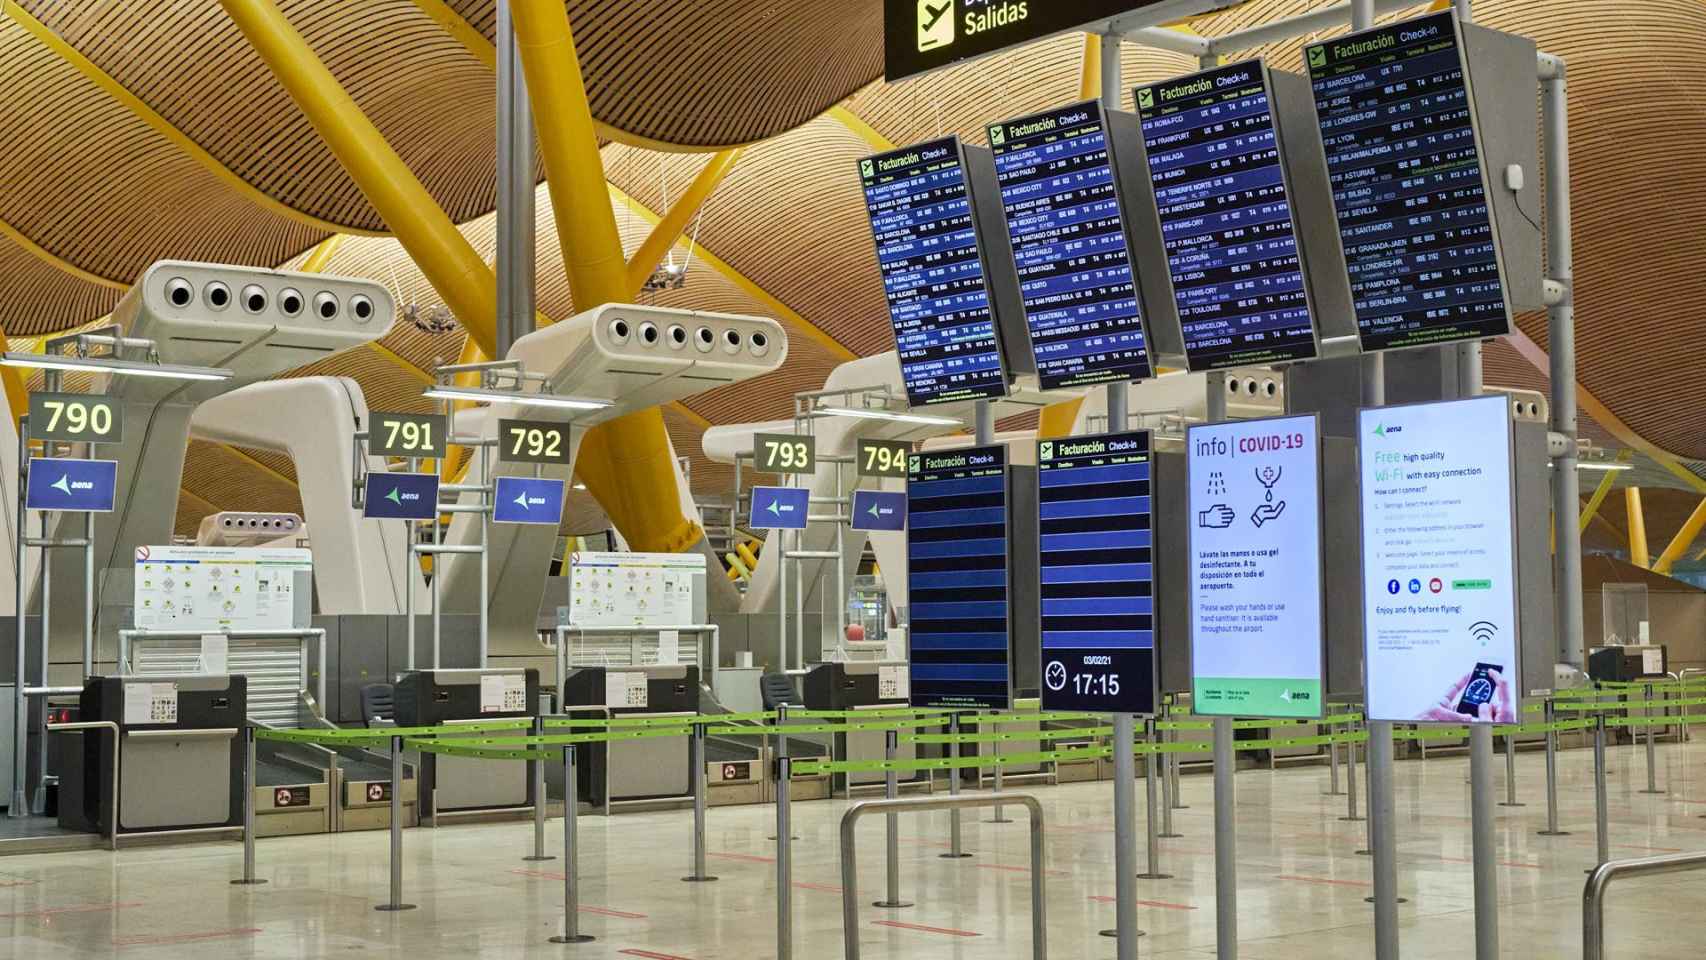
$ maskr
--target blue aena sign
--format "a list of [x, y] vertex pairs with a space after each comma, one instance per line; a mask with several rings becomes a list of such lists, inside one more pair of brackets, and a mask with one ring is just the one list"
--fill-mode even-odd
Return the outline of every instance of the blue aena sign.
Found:
[[378, 519], [431, 520], [436, 513], [439, 485], [438, 474], [412, 473], [381, 473], [369, 472], [366, 478], [364, 506], [364, 517]]
[[803, 487], [753, 487], [751, 493], [751, 527], [755, 529], [780, 530], [804, 530], [807, 525], [810, 491]]
[[64, 458], [30, 458], [25, 505], [27, 509], [88, 512], [110, 512], [114, 509], [117, 461]]
[[565, 480], [522, 477], [497, 477], [496, 482], [493, 521], [503, 523], [559, 525], [562, 519], [565, 488]]
[[853, 492], [851, 527], [853, 531], [904, 531], [907, 512], [907, 495], [902, 492], [858, 490]]

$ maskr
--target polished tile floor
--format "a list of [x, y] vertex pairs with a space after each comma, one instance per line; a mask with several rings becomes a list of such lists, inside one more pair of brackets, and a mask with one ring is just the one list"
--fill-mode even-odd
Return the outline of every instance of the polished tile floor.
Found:
[[[776, 956], [774, 847], [768, 807], [712, 809], [708, 847], [717, 883], [687, 885], [689, 817], [683, 812], [580, 819], [581, 930], [599, 939], [577, 947], [546, 943], [562, 919], [561, 861], [522, 863], [532, 835], [528, 824], [476, 825], [406, 832], [405, 899], [420, 908], [403, 914], [373, 911], [386, 896], [388, 847], [385, 833], [270, 839], [259, 844], [261, 887], [230, 886], [242, 863], [237, 845], [219, 844], [0, 858], [0, 957], [302, 958], [307, 957], [547, 957], [754, 960]], [[1313, 766], [1238, 774], [1240, 957], [1277, 960], [1373, 957], [1368, 857], [1358, 855], [1366, 824], [1341, 821], [1345, 798], [1324, 796], [1328, 770]], [[987, 811], [965, 814], [965, 860], [945, 860], [946, 818], [935, 814], [901, 820], [903, 895], [918, 906], [892, 912], [869, 906], [883, 892], [882, 818], [862, 824], [859, 931], [865, 958], [1001, 958], [1030, 956], [1027, 828], [1016, 808], [1014, 824], [986, 824]], [[1498, 807], [1502, 955], [1527, 958], [1579, 957], [1583, 871], [1594, 862], [1591, 752], [1561, 753], [1561, 815], [1568, 837], [1538, 837], [1545, 820], [1542, 754], [1518, 756], [1521, 808]], [[1403, 956], [1463, 960], [1473, 955], [1469, 804], [1464, 757], [1439, 757], [1397, 765]], [[1046, 808], [1049, 949], [1055, 958], [1112, 957], [1114, 942], [1096, 935], [1114, 922], [1110, 783], [1036, 788]], [[1211, 784], [1208, 776], [1186, 775], [1174, 825], [1181, 838], [1161, 841], [1162, 866], [1174, 879], [1139, 881], [1144, 957], [1213, 957], [1215, 929]], [[1619, 858], [1706, 848], [1706, 742], [1658, 748], [1660, 796], [1646, 795], [1642, 751], [1624, 746], [1611, 751], [1612, 854]], [[1609, 958], [1696, 959], [1706, 954], [1706, 872], [1626, 882], [1609, 899]], [[796, 803], [793, 890], [796, 959], [821, 960], [842, 956], [836, 836], [840, 802]], [[554, 853], [562, 840], [555, 821], [548, 835]]]

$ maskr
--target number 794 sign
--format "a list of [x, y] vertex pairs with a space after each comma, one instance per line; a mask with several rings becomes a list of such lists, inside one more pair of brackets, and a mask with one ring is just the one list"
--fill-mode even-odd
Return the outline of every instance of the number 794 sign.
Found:
[[559, 421], [499, 420], [499, 461], [569, 465], [572, 461], [569, 424]]

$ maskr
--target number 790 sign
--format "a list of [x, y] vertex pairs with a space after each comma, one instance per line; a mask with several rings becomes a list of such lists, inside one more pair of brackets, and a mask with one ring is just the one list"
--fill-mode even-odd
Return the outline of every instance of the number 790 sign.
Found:
[[111, 399], [99, 396], [80, 394], [37, 392], [29, 396], [29, 433], [32, 439], [59, 441], [112, 443], [121, 440], [121, 408]]
[[569, 424], [549, 421], [499, 420], [499, 461], [567, 465], [572, 462]]

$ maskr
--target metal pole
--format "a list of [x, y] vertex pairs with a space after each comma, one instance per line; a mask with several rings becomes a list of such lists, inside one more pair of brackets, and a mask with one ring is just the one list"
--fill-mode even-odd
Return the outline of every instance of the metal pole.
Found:
[[[1163, 754], [1157, 758], [1161, 776], [1160, 788], [1161, 800], [1161, 828], [1158, 837], [1169, 839], [1178, 838], [1182, 836], [1174, 831], [1172, 812], [1176, 805], [1175, 783], [1170, 754]], [[1168, 733], [1163, 731], [1158, 734], [1158, 745], [1165, 745], [1168, 741]]]
[[[1176, 754], [1166, 754], [1171, 800], [1171, 809], [1189, 809], [1189, 805], [1183, 804], [1180, 786], [1181, 768], [1181, 757]], [[1179, 732], [1170, 730], [1163, 738], [1165, 742], [1174, 743], [1179, 743]], [[1170, 834], [1172, 831], [1172, 820], [1169, 812], [1166, 822]]]
[[[775, 530], [772, 534], [776, 542], [774, 546], [776, 568], [778, 572], [778, 664], [776, 672], [785, 675], [788, 668], [788, 595], [787, 530]], [[771, 548], [767, 542], [765, 549], [767, 553]]]
[[[940, 855], [941, 858], [956, 859], [970, 857], [962, 848], [962, 835], [960, 810], [956, 807], [949, 810], [950, 828], [950, 851]], [[949, 771], [949, 789], [950, 797], [958, 797], [961, 789], [961, 770], [956, 766], [950, 766]], [[949, 733], [956, 738], [960, 733], [960, 718], [958, 713], [950, 714], [949, 725]], [[959, 742], [955, 740], [949, 744], [950, 758], [957, 761], [961, 754]]]
[[1375, 955], [1378, 960], [1398, 960], [1399, 945], [1395, 807], [1393, 782], [1394, 776], [1394, 747], [1391, 722], [1377, 721], [1368, 723], [1369, 741], [1368, 751], [1370, 846], [1373, 858], [1373, 897], [1375, 909]]
[[1549, 310], [1548, 340], [1551, 430], [1566, 437], [1563, 455], [1556, 459], [1552, 470], [1556, 596], [1560, 662], [1580, 667], [1584, 664], [1583, 594], [1579, 519], [1581, 506], [1577, 475], [1577, 400], [1573, 281], [1573, 261], [1568, 128], [1567, 74], [1564, 60], [1554, 57], [1542, 57], [1542, 72], [1549, 74], [1542, 84], [1545, 178], [1545, 212], [1548, 279], [1559, 287], [1557, 300]]
[[[413, 589], [414, 577], [419, 573], [420, 567], [414, 548], [416, 529], [415, 520], [404, 520], [405, 532], [404, 550], [405, 558], [404, 572], [405, 590], [405, 616], [407, 633], [406, 671], [412, 672], [416, 671], [417, 630], [414, 605], [415, 597]], [[419, 458], [409, 458], [409, 472], [417, 472], [419, 467]]]
[[[432, 669], [437, 670], [442, 668], [441, 655], [441, 586], [444, 563], [443, 554], [435, 552], [432, 556], [433, 562], [433, 574], [431, 587], [432, 649]], [[433, 543], [435, 550], [442, 545], [442, 516], [436, 510], [432, 519], [433, 535]]]
[[[1657, 787], [1655, 757], [1655, 726], [1649, 723], [1645, 729], [1645, 750], [1647, 786], [1643, 793], [1657, 795], [1666, 793]], [[1653, 687], [1649, 683], [1645, 688], [1645, 699], [1648, 705], [1643, 710], [1644, 719], [1652, 720]]]
[[1596, 713], [1594, 732], [1594, 781], [1596, 812], [1596, 843], [1597, 865], [1609, 861], [1608, 806], [1606, 775], [1605, 726], [1603, 713]]
[[[1346, 756], [1347, 814], [1339, 819], [1345, 822], [1362, 822], [1365, 818], [1358, 813], [1358, 794], [1356, 764], [1357, 751], [1355, 741], [1346, 743]], [[1354, 729], [1354, 725], [1347, 725], [1347, 729]]]
[[[1145, 872], [1137, 875], [1138, 879], [1148, 879], [1152, 880], [1171, 879], [1172, 875], [1161, 872], [1159, 862], [1159, 849], [1157, 827], [1158, 808], [1157, 791], [1159, 772], [1156, 753], [1152, 749], [1147, 752], [1145, 757], [1146, 851], [1147, 864]], [[1155, 722], [1152, 717], [1145, 720], [1145, 744], [1153, 749], [1156, 742]]]
[[[885, 815], [886, 827], [886, 848], [885, 855], [886, 877], [886, 899], [872, 903], [874, 907], [894, 909], [909, 907], [914, 904], [900, 900], [899, 889], [899, 872], [898, 815], [892, 811]], [[898, 745], [898, 731], [892, 729], [885, 732], [885, 759], [892, 764], [897, 759]], [[885, 798], [889, 800], [898, 799], [898, 772], [891, 767], [885, 771]]]
[[[529, 862], [539, 862], [555, 859], [545, 852], [545, 836], [546, 810], [548, 801], [545, 778], [545, 762], [540, 759], [527, 760], [534, 792], [533, 816], [534, 832], [534, 845], [532, 854], [523, 859]], [[543, 717], [534, 717], [533, 736], [543, 737], [545, 733]]]
[[533, 126], [527, 89], [513, 29], [510, 0], [499, 0], [497, 7], [497, 252], [498, 296], [495, 359], [505, 359], [513, 342], [532, 329], [535, 309], [535, 197]]
[[1496, 825], [1492, 768], [1493, 732], [1490, 723], [1477, 723], [1470, 726], [1472, 839], [1475, 943], [1476, 960], [1498, 960], [1499, 950]]
[[[482, 508], [480, 514], [480, 598], [478, 606], [479, 669], [487, 669], [490, 644], [489, 639], [489, 610], [491, 599], [489, 587], [489, 571], [491, 503], [487, 493], [483, 489], [479, 496]], [[493, 482], [490, 475], [489, 458], [489, 448], [483, 445], [479, 449], [481, 467], [480, 472], [482, 487], [491, 487]], [[437, 561], [435, 557], [435, 575]]]
[[26, 574], [29, 513], [25, 504], [28, 464], [28, 417], [20, 421], [18, 435], [18, 462], [15, 537], [15, 674], [16, 687], [14, 701], [13, 788], [8, 811], [9, 818], [17, 819], [27, 816], [26, 793], [27, 767], [27, 703], [22, 691], [26, 683], [27, 619]]
[[[1004, 767], [1000, 762], [1000, 741], [996, 740], [989, 743], [994, 770], [993, 774], [994, 790], [998, 796], [1004, 791]], [[1014, 822], [1009, 818], [1005, 816], [1003, 806], [998, 803], [994, 808], [993, 818], [985, 822], [1000, 824]]]
[[[243, 852], [243, 872], [241, 878], [231, 881], [232, 885], [249, 885], [264, 884], [267, 880], [255, 878], [256, 853], [255, 849], [256, 827], [255, 791], [256, 787], [256, 749], [255, 729], [252, 724], [245, 722], [243, 729], [245, 752], [245, 761], [243, 785], [244, 791]], [[114, 750], [119, 749], [119, 744], [115, 741]]]
[[[38, 686], [49, 687], [48, 676], [50, 657], [51, 571], [52, 567], [50, 549], [44, 547], [41, 553], [40, 567], [41, 595], [38, 677]], [[30, 805], [31, 815], [43, 816], [46, 810], [47, 752], [43, 736], [43, 749], [38, 750], [34, 791]], [[52, 512], [42, 511], [42, 531], [44, 540], [50, 536]], [[19, 700], [26, 700], [21, 674], [16, 693]], [[41, 718], [44, 724], [47, 714], [47, 701], [44, 695], [41, 699]], [[48, 444], [50, 455], [52, 444]]]
[[84, 613], [83, 636], [83, 678], [94, 675], [95, 566], [94, 558], [95, 546], [93, 512], [84, 512]]
[[[1548, 728], [1546, 735], [1546, 748], [1545, 755], [1546, 777], [1547, 828], [1538, 833], [1543, 836], [1564, 836], [1569, 834], [1559, 829], [1556, 765], [1557, 755], [1557, 730]], [[1549, 728], [1555, 724], [1555, 702], [1549, 697], [1544, 702], [1544, 719]]]
[[1506, 799], [1499, 804], [1506, 807], [1522, 807], [1527, 805], [1517, 800], [1516, 791], [1516, 765], [1515, 761], [1516, 741], [1514, 734], [1507, 734], [1504, 739], [1505, 759]]
[[777, 776], [779, 781], [778, 800], [776, 808], [777, 934], [777, 960], [792, 960], [791, 872], [790, 813], [787, 785], [791, 780], [791, 760], [784, 755], [778, 759]]
[[707, 874], [705, 829], [707, 796], [705, 748], [706, 733], [704, 723], [693, 724], [690, 742], [694, 798], [693, 815], [693, 874], [682, 879], [687, 882], [711, 882], [719, 878]]
[[576, 764], [576, 745], [569, 744], [564, 746], [563, 762], [564, 768], [564, 850], [565, 872], [564, 895], [564, 934], [549, 938], [549, 942], [563, 944], [586, 943], [594, 940], [594, 936], [578, 933], [578, 853], [576, 841], [578, 810], [578, 780]]
[[1218, 960], [1235, 960], [1238, 955], [1237, 911], [1237, 871], [1235, 797], [1236, 759], [1234, 749], [1234, 732], [1231, 717], [1215, 717], [1213, 721], [1214, 831], [1216, 907], [1216, 953]]
[[391, 742], [390, 861], [390, 880], [389, 901], [374, 908], [379, 911], [394, 912], [415, 909], [415, 905], [402, 903], [402, 825], [403, 749], [401, 736], [392, 736]]
[[1338, 747], [1336, 743], [1329, 743], [1328, 748], [1330, 775], [1330, 788], [1325, 795], [1332, 796], [1338, 796], [1343, 794], [1340, 784], [1340, 777]]

